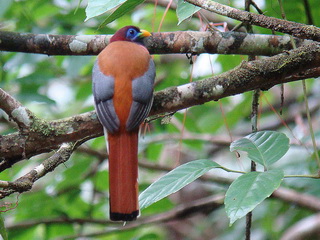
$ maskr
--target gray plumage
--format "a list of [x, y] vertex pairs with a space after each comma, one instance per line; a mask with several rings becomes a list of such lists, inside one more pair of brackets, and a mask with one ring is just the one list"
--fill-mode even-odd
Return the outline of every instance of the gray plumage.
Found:
[[115, 111], [112, 98], [114, 94], [114, 78], [110, 76], [106, 76], [100, 71], [99, 66], [97, 61], [96, 61], [93, 68], [92, 78], [93, 82], [93, 94], [95, 103], [95, 107], [97, 115], [102, 125], [106, 128], [108, 132], [113, 133], [117, 132], [119, 129], [120, 122]]
[[155, 75], [155, 65], [152, 59], [150, 58], [148, 71], [142, 76], [137, 78], [133, 80], [132, 85], [132, 92], [133, 102], [131, 107], [130, 112], [126, 125], [126, 130], [131, 131], [139, 127], [142, 122], [148, 115], [150, 111], [153, 101], [153, 90]]

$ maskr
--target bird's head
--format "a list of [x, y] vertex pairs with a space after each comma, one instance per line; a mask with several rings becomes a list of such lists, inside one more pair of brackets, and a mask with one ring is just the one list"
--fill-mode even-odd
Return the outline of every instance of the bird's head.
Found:
[[144, 30], [140, 30], [138, 27], [132, 26], [127, 26], [120, 29], [111, 37], [110, 42], [110, 43], [116, 41], [126, 41], [138, 43], [143, 45], [143, 39], [146, 37], [151, 36], [151, 32], [150, 34], [149, 32]]

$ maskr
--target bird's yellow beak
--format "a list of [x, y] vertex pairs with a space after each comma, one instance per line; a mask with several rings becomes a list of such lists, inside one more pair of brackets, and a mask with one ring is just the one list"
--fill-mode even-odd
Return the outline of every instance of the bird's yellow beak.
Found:
[[143, 38], [151, 36], [151, 33], [145, 30], [140, 30], [140, 32], [139, 37]]

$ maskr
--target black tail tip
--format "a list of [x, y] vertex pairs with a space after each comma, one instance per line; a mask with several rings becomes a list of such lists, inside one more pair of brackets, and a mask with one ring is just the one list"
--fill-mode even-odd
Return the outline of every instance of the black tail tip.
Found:
[[125, 213], [111, 212], [110, 213], [110, 220], [115, 221], [131, 221], [136, 220], [139, 214], [139, 210], [136, 210], [129, 214]]

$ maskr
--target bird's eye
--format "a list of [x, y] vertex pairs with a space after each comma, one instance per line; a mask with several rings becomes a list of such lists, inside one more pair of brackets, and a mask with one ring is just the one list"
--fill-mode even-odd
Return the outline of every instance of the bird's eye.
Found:
[[134, 35], [135, 31], [132, 29], [130, 30], [129, 31], [129, 35]]

